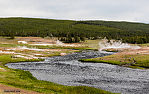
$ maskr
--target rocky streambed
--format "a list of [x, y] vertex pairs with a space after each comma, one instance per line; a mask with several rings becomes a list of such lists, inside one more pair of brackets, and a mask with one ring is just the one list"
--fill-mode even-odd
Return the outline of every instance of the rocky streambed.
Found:
[[46, 60], [42, 62], [30, 62], [12, 63], [6, 64], [9, 68], [18, 69], [29, 71], [31, 72], [33, 76], [40, 80], [44, 80], [64, 85], [73, 86], [88, 86], [102, 89], [113, 92], [125, 94], [149, 94], [149, 70], [134, 69], [123, 67], [119, 67], [121, 66], [107, 64], [101, 63], [95, 63], [89, 62], [85, 63], [78, 61], [79, 59], [100, 57], [112, 54], [112, 53], [101, 52], [97, 51], [83, 51], [85, 52], [74, 53], [69, 55], [63, 56], [58, 56], [46, 58]]

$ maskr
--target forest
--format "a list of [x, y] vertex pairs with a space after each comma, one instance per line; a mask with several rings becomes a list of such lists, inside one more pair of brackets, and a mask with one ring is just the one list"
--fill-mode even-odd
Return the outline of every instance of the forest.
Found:
[[38, 37], [58, 37], [59, 40], [70, 43], [75, 42], [79, 42], [84, 41], [87, 39], [92, 39], [90, 40], [98, 39], [106, 37], [108, 39], [112, 39], [121, 40], [124, 42], [136, 44], [149, 43], [149, 24], [139, 23], [130, 22], [126, 22], [106, 21], [101, 21], [97, 20], [83, 21], [63, 20], [46, 19], [34, 18], [23, 18], [20, 17], [16, 18], [0, 18], [0, 36], [4, 36], [12, 38], [12, 39], [16, 37], [14, 36], [31, 37], [29, 36]]

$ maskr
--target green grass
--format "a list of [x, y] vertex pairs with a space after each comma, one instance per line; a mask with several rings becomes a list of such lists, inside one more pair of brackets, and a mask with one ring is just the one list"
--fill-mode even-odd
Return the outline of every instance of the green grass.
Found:
[[117, 65], [124, 66], [132, 68], [137, 68], [141, 69], [145, 68], [149, 68], [149, 55], [138, 54], [136, 55], [121, 55], [117, 54], [119, 55], [113, 55], [102, 57], [87, 59], [81, 59], [80, 61], [84, 62], [88, 62], [101, 63], [105, 63]]
[[117, 49], [103, 49], [103, 51], [110, 52], [119, 52], [119, 50]]
[[98, 39], [96, 40], [86, 40], [84, 43], [86, 47], [87, 45], [87, 47], [95, 49], [99, 49], [99, 41], [101, 40]]
[[102, 60], [98, 59], [100, 60], [96, 59], [80, 59], [82, 60], [78, 60], [82, 62], [87, 62], [100, 63], [106, 63], [110, 64], [119, 65], [125, 64], [126, 63], [122, 62], [111, 60]]
[[78, 47], [71, 47], [59, 46], [51, 45], [53, 46], [48, 46], [34, 45], [27, 45], [27, 47], [32, 48], [45, 49], [68, 49], [81, 50], [98, 50], [93, 48], [92, 48], [84, 46]]
[[145, 47], [143, 46], [149, 47], [149, 43], [145, 43], [147, 44], [137, 44], [138, 46]]
[[12, 47], [25, 46], [29, 48], [33, 48], [44, 49], [66, 49], [81, 50], [98, 50], [99, 46], [98, 44], [99, 40], [87, 40], [87, 41], [82, 43], [82, 46], [78, 47], [73, 47], [69, 46], [71, 47], [63, 46], [52, 45], [48, 46], [50, 45], [45, 46], [41, 45], [36, 45], [22, 44], [18, 44], [17, 39], [20, 37], [16, 37], [16, 39], [8, 39], [8, 37], [0, 37], [0, 47]]
[[17, 44], [0, 44], [0, 47], [17, 47], [19, 45]]
[[31, 62], [36, 61], [41, 61], [38, 59], [34, 59], [30, 60], [21, 58], [12, 58], [11, 55], [1, 55], [0, 58], [0, 67], [2, 67], [7, 71], [0, 71], [0, 83], [16, 87], [20, 88], [34, 91], [46, 94], [52, 93], [59, 94], [115, 94], [113, 93], [112, 93], [102, 90], [95, 88], [84, 86], [65, 86], [57, 84], [51, 82], [38, 80], [34, 77], [32, 75], [30, 72], [16, 69], [10, 69], [4, 65], [11, 62], [22, 62], [33, 61]]
[[0, 47], [16, 47], [21, 46], [32, 47], [27, 44], [13, 44], [7, 43], [9, 44], [0, 44]]
[[98, 49], [87, 47], [87, 46], [73, 47], [57, 46], [53, 45], [54, 46], [47, 46], [35, 45], [21, 44], [0, 44], [0, 47], [12, 47], [25, 46], [29, 48], [33, 48], [42, 49], [67, 49], [80, 50], [96, 50]]

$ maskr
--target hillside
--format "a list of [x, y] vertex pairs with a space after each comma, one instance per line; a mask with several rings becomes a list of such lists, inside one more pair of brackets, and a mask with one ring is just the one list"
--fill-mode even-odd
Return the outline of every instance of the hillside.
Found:
[[15, 36], [24, 36], [45, 37], [47, 36], [52, 37], [59, 37], [60, 40], [67, 42], [76, 42], [85, 41], [83, 40], [87, 38], [90, 39], [94, 39], [107, 37], [109, 39], [121, 39], [124, 41], [122, 42], [137, 43], [148, 43], [149, 41], [149, 24], [140, 23], [124, 22], [103, 21], [82, 21], [62, 20], [44, 19], [34, 18], [0, 18], [0, 35], [3, 36], [9, 36], [13, 38]]

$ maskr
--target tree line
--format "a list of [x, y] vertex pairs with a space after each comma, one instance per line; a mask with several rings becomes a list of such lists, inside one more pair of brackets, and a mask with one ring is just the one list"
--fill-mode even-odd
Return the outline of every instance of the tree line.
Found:
[[81, 21], [61, 20], [46, 19], [30, 18], [0, 18], [0, 36], [7, 36], [13, 38], [16, 36], [29, 37], [29, 36], [38, 37], [43, 37], [43, 38], [48, 36], [51, 37], [58, 37], [59, 40], [70, 43], [74, 42], [78, 42], [85, 41], [85, 39], [97, 39], [107, 37], [105, 38], [110, 39], [123, 40], [123, 42], [134, 43], [149, 43], [149, 24], [137, 23], [124, 22], [120, 22], [100, 21]]

